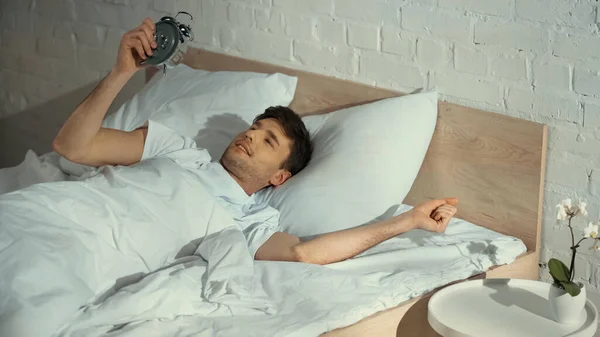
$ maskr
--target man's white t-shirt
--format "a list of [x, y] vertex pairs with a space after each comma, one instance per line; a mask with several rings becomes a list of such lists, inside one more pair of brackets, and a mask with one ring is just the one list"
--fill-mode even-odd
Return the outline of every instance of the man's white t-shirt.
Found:
[[[154, 158], [167, 158], [177, 163], [180, 167], [193, 173], [206, 189], [208, 193], [215, 197], [222, 206], [226, 208], [246, 237], [250, 252], [254, 256], [259, 247], [272, 235], [279, 230], [279, 212], [266, 204], [257, 202], [255, 195], [248, 196], [241, 187], [218, 162], [212, 162], [208, 151], [197, 147], [196, 143], [193, 139], [179, 135], [173, 130], [157, 122], [149, 120], [147, 136], [141, 162]], [[171, 173], [175, 175], [179, 173], [175, 172]]]
[[[31, 335], [39, 335], [38, 331], [53, 331], [79, 307], [96, 294], [101, 294], [128, 277], [153, 272], [178, 258], [196, 252], [187, 250], [200, 239], [236, 224], [245, 235], [251, 256], [278, 228], [279, 213], [269, 206], [257, 203], [253, 196], [248, 196], [219, 163], [214, 163], [206, 150], [197, 148], [192, 139], [179, 136], [173, 130], [150, 120], [142, 161], [131, 166], [107, 165], [94, 169], [75, 181], [61, 181], [37, 184], [0, 196], [0, 302], [10, 304], [4, 314], [0, 303], [0, 321], [12, 322], [0, 326], [0, 335], [12, 335], [9, 330], [20, 331], [26, 328], [38, 329]], [[36, 325], [28, 324], [33, 316]], [[9, 321], [17, 315], [22, 318]]]

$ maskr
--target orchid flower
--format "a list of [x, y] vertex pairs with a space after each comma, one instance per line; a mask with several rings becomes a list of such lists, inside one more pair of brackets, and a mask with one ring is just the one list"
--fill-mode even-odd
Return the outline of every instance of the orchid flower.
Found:
[[584, 216], [589, 215], [586, 209], [587, 203], [581, 200], [578, 205], [572, 205], [572, 201], [569, 197], [557, 205], [558, 210], [557, 217], [558, 220], [566, 220], [580, 214]]
[[584, 237], [589, 238], [593, 238], [595, 239], [598, 235], [598, 224], [594, 225], [594, 224], [590, 222], [586, 228], [584, 230]]
[[570, 209], [571, 205], [571, 199], [566, 199], [556, 206], [558, 209], [557, 219], [560, 220], [566, 220], [568, 215], [567, 213]]
[[587, 216], [588, 214], [588, 213], [586, 209], [587, 205], [587, 203], [583, 201], [580, 201], [578, 207], [580, 212], [583, 216]]

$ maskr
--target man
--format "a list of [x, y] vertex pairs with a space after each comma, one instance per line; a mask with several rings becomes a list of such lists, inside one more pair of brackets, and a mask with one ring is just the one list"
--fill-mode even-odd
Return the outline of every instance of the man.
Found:
[[[290, 234], [277, 231], [277, 212], [266, 205], [256, 205], [250, 196], [263, 188], [280, 185], [303, 168], [310, 159], [311, 147], [308, 133], [300, 118], [288, 108], [274, 107], [259, 116], [250, 128], [236, 136], [226, 150], [219, 163], [202, 163], [200, 167], [212, 167], [200, 178], [210, 185], [212, 180], [220, 180], [218, 185], [232, 192], [220, 192], [213, 187], [213, 194], [222, 194], [219, 199], [232, 214], [246, 235], [254, 259], [266, 260], [292, 261], [319, 264], [327, 264], [348, 259], [388, 239], [415, 228], [442, 233], [456, 211], [457, 199], [430, 200], [419, 205], [408, 212], [381, 222], [323, 235], [305, 242]], [[206, 157], [205, 150], [197, 149], [193, 140], [175, 135], [172, 130], [150, 121], [145, 126], [129, 132], [102, 128], [101, 124], [110, 105], [118, 93], [135, 72], [141, 69], [140, 62], [152, 54], [152, 48], [156, 47], [153, 37], [155, 26], [151, 19], [146, 18], [141, 25], [123, 36], [120, 44], [116, 65], [98, 86], [76, 109], [59, 132], [53, 144], [55, 151], [73, 162], [93, 166], [112, 165], [131, 166], [130, 170], [135, 170], [139, 162], [167, 154], [175, 155], [180, 151]], [[242, 190], [245, 196], [234, 195]]]

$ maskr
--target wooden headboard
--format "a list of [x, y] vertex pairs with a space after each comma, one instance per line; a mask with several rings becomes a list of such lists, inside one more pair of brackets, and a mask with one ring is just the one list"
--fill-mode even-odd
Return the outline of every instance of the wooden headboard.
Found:
[[[435, 132], [424, 162], [416, 180], [404, 203], [413, 205], [426, 199], [454, 196], [460, 199], [458, 217], [498, 232], [520, 238], [531, 252], [539, 253], [543, 188], [546, 158], [546, 143], [547, 127], [541, 124], [440, 101], [438, 105], [438, 118]], [[298, 77], [299, 81], [291, 108], [301, 115], [320, 114], [389, 97], [400, 96], [401, 93], [326, 76], [193, 48], [186, 54], [185, 63], [191, 67], [211, 71], [250, 71], [264, 73], [283, 73]], [[156, 71], [148, 70], [148, 78]]]

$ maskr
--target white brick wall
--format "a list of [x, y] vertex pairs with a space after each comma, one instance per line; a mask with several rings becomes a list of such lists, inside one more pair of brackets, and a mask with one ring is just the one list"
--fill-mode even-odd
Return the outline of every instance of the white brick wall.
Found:
[[414, 54], [415, 44], [416, 38], [410, 33], [404, 32], [398, 27], [390, 25], [383, 25], [381, 32], [382, 37], [381, 46], [382, 52], [387, 53], [396, 54], [405, 56], [410, 57]]
[[294, 55], [295, 59], [313, 70], [323, 72], [335, 72], [346, 75], [355, 73], [355, 55], [353, 49], [346, 47], [327, 47], [315, 42], [294, 41]]
[[536, 87], [554, 89], [560, 91], [569, 91], [571, 85], [570, 74], [570, 68], [568, 63], [553, 61], [539, 62], [537, 61], [533, 63], [533, 85]]
[[294, 13], [284, 14], [285, 29], [285, 33], [289, 36], [295, 38], [299, 40], [314, 40], [316, 22], [312, 17], [304, 15], [298, 15]]
[[454, 66], [457, 71], [467, 73], [471, 73], [481, 75], [487, 75], [488, 69], [488, 56], [480, 50], [475, 49], [471, 47], [464, 46], [456, 43], [454, 51]]
[[416, 52], [418, 66], [428, 69], [443, 69], [451, 66], [452, 54], [450, 44], [444, 41], [434, 40], [426, 38], [418, 38], [416, 44]]
[[540, 89], [534, 91], [529, 89], [523, 90], [516, 88], [510, 88], [506, 100], [507, 108], [524, 113], [532, 113], [538, 116], [547, 117], [550, 119], [565, 121], [573, 123], [580, 123], [582, 118], [579, 104], [571, 97], [563, 97], [557, 96], [551, 92], [544, 91]]
[[470, 42], [472, 34], [471, 31], [471, 19], [459, 13], [451, 12], [447, 13], [443, 10], [430, 7], [412, 6], [402, 8], [402, 29], [421, 34], [425, 36], [432, 35], [442, 38], [446, 38], [464, 42]]
[[596, 97], [600, 96], [600, 78], [597, 71], [593, 70], [589, 70], [581, 67], [575, 69], [573, 76], [573, 90], [577, 93], [582, 94], [586, 96], [592, 96]]
[[379, 50], [379, 37], [380, 35], [378, 27], [371, 26], [367, 26], [356, 24], [348, 24], [348, 45], [354, 47], [372, 50]]
[[516, 80], [527, 80], [527, 59], [519, 57], [501, 56], [494, 59], [491, 64], [491, 75], [496, 77], [509, 79]]
[[466, 76], [456, 71], [449, 71], [444, 73], [440, 72], [433, 73], [431, 80], [431, 86], [437, 88], [439, 92], [450, 96], [488, 103], [492, 105], [497, 105], [500, 101], [500, 96], [501, 92], [499, 84], [470, 76]]
[[584, 126], [588, 128], [600, 128], [600, 106], [591, 104], [585, 104], [585, 115]]
[[342, 22], [337, 21], [331, 18], [319, 18], [316, 24], [316, 35], [318, 40], [324, 44], [331, 45], [344, 45], [346, 42], [346, 25]]
[[594, 22], [596, 17], [596, 5], [591, 1], [575, 1], [553, 0], [530, 0], [526, 1], [517, 1], [515, 9], [516, 13], [516, 17], [520, 20], [554, 24], [575, 27], [587, 28], [589, 24]]
[[398, 7], [380, 0], [369, 1], [368, 5], [366, 7], [364, 0], [336, 0], [334, 13], [339, 17], [366, 22], [370, 24], [378, 24], [382, 22], [398, 25], [400, 12]]
[[254, 24], [254, 17], [253, 9], [249, 8], [249, 7], [238, 4], [230, 4], [228, 7], [228, 16], [231, 23], [237, 27], [246, 28], [251, 28]]
[[512, 0], [496, 0], [492, 1], [470, 0], [439, 0], [439, 6], [444, 8], [451, 9], [458, 9], [465, 10], [469, 12], [503, 17], [507, 17], [510, 15]]
[[301, 1], [293, 0], [272, 0], [273, 6], [281, 7], [289, 10], [293, 12], [299, 12], [319, 14], [330, 14], [333, 7], [332, 4], [332, 0], [305, 0]]
[[[147, 15], [156, 20], [166, 13], [180, 8], [194, 13], [195, 46], [406, 91], [421, 87], [438, 88], [442, 99], [549, 124], [548, 172], [545, 188], [543, 258], [569, 255], [565, 231], [554, 227], [554, 206], [564, 197], [585, 198], [590, 204], [590, 221], [597, 221], [600, 212], [600, 43], [596, 1], [585, 0], [301, 0], [62, 0], [44, 1], [0, 1], [0, 79], [4, 85], [0, 86], [0, 116], [13, 115], [98, 80], [112, 65], [120, 36]], [[578, 260], [578, 277], [593, 289], [600, 287], [600, 265], [597, 257], [585, 253]], [[547, 280], [547, 271], [541, 274]]]
[[475, 23], [474, 30], [474, 40], [475, 44], [497, 45], [520, 50], [522, 49], [543, 51], [546, 47], [546, 39], [544, 36], [545, 31], [542, 27], [531, 24], [516, 23], [504, 20], [491, 20], [487, 21], [479, 21]]
[[591, 35], [586, 34], [582, 36], [572, 36], [564, 34], [556, 33], [555, 37], [552, 40], [552, 54], [558, 57], [573, 60], [583, 60], [597, 57], [600, 46], [600, 39], [590, 34]]
[[363, 53], [360, 58], [360, 75], [366, 78], [372, 79], [379, 83], [384, 83], [390, 85], [392, 81], [402, 86], [413, 89], [423, 87], [425, 84], [425, 77], [418, 67], [398, 61], [395, 57], [388, 55], [381, 57], [376, 53]]

